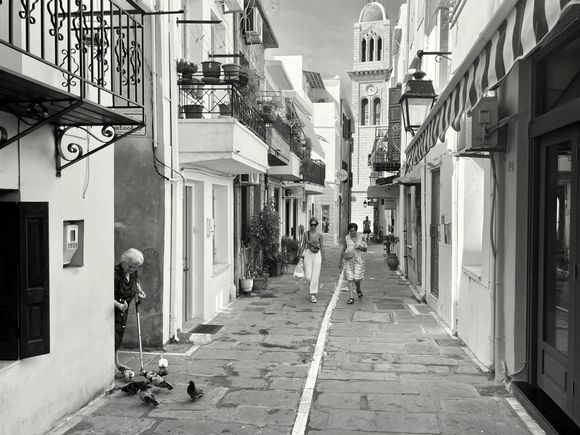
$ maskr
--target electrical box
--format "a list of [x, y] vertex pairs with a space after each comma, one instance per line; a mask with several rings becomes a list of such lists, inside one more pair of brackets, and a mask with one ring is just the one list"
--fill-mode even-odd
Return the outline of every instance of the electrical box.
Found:
[[63, 267], [83, 267], [84, 234], [84, 221], [80, 220], [75, 221], [63, 221]]
[[498, 101], [497, 97], [483, 97], [480, 101], [471, 111], [471, 115], [466, 115], [461, 129], [462, 131], [459, 136], [458, 147], [458, 152], [505, 151], [499, 144], [498, 109]]

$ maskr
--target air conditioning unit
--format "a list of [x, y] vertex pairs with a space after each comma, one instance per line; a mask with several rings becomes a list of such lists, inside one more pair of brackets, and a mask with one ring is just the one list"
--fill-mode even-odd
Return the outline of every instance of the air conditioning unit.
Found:
[[471, 111], [471, 115], [466, 115], [463, 121], [461, 131], [458, 140], [458, 152], [489, 152], [506, 151], [499, 145], [498, 110], [498, 101], [496, 97], [483, 97], [480, 101]]
[[225, 13], [234, 13], [243, 12], [243, 0], [222, 0], [224, 5], [225, 11]]
[[245, 186], [256, 185], [260, 184], [260, 180], [259, 175], [258, 173], [253, 173], [249, 174], [243, 174], [239, 175], [239, 184]]
[[262, 36], [263, 34], [263, 22], [262, 17], [257, 7], [246, 7], [242, 16], [242, 31], [246, 44], [258, 44], [263, 42]]

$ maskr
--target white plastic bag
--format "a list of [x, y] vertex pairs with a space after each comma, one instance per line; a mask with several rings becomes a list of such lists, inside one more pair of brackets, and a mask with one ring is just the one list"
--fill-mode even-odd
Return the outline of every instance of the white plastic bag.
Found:
[[303, 259], [300, 259], [300, 260], [296, 266], [294, 272], [294, 276], [298, 278], [303, 278], [304, 276], [304, 268]]

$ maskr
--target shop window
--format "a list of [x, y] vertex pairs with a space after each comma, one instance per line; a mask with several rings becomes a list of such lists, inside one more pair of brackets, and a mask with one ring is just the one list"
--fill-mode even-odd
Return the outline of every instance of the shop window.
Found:
[[373, 102], [373, 124], [376, 125], [380, 125], [381, 119], [381, 100], [380, 98], [376, 98]]
[[2, 249], [0, 255], [0, 360], [17, 360], [50, 353], [49, 284], [49, 264], [48, 203], [0, 202], [0, 220], [2, 224], [0, 232], [0, 245]]
[[364, 98], [361, 102], [361, 125], [363, 126], [368, 124], [369, 120], [369, 103], [367, 98]]

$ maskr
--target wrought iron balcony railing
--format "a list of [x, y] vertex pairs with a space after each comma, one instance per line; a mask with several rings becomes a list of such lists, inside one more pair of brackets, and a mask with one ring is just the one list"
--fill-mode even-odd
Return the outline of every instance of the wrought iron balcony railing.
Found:
[[[4, 67], [14, 64], [20, 73], [31, 77], [47, 65], [57, 76], [39, 80], [55, 87], [60, 87], [74, 95], [108, 107], [133, 107], [142, 108], [144, 99], [143, 66], [143, 24], [135, 18], [141, 15], [130, 14], [110, 0], [9, 0], [0, 2], [0, 47]], [[16, 51], [40, 63], [21, 62], [9, 56]]]
[[247, 102], [237, 86], [230, 83], [208, 84], [195, 79], [195, 83], [186, 83], [182, 80], [179, 84], [179, 104], [180, 116], [184, 118], [202, 119], [203, 118], [214, 118], [228, 116], [233, 117], [249, 129], [264, 142], [266, 141], [266, 123], [259, 112], [250, 104]]
[[382, 172], [394, 172], [399, 170], [401, 165], [400, 160], [400, 148], [395, 141], [390, 139], [387, 127], [377, 127], [375, 130], [375, 143], [372, 152], [369, 157], [369, 165], [373, 171]]
[[323, 186], [325, 185], [325, 163], [319, 160], [304, 159], [302, 162], [302, 169], [303, 181], [312, 183]]

